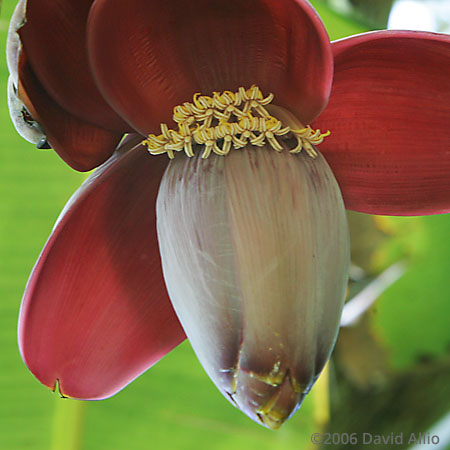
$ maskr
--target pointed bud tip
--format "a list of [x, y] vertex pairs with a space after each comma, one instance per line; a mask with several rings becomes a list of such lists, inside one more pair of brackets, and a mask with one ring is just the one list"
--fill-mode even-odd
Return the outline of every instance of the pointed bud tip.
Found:
[[[236, 389], [233, 394], [227, 393], [233, 404], [254, 421], [270, 429], [275, 430], [281, 427], [300, 407], [306, 395], [310, 388], [310, 384], [306, 387], [301, 387], [297, 380], [293, 379], [289, 370], [277, 375], [262, 375], [242, 370], [237, 373], [236, 384]], [[282, 374], [281, 380], [278, 375]]]

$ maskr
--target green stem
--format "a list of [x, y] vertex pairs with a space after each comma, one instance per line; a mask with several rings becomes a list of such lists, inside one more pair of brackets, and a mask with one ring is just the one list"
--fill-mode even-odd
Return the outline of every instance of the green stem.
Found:
[[316, 383], [313, 389], [314, 397], [314, 421], [320, 428], [324, 428], [328, 423], [330, 419], [330, 409], [329, 386], [329, 363], [327, 363]]
[[84, 413], [86, 402], [66, 398], [62, 398], [57, 394], [59, 389], [55, 389], [55, 408], [52, 433], [51, 444], [50, 450], [81, 450], [84, 419]]

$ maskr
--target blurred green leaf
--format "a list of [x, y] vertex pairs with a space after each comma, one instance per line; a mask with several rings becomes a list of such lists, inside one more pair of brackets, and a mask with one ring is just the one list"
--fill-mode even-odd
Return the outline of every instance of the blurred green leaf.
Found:
[[443, 215], [414, 218], [383, 218], [395, 235], [380, 251], [386, 255], [405, 253], [410, 255], [411, 263], [409, 269], [403, 277], [387, 291], [377, 303], [374, 323], [391, 351], [394, 366], [399, 368], [408, 366], [423, 357], [438, 357], [449, 352], [450, 346], [449, 318], [450, 314], [450, 276], [450, 215]]
[[358, 17], [363, 18], [369, 23], [373, 24], [374, 27], [386, 28], [389, 16], [394, 0], [379, 0], [375, 1], [371, 0], [350, 0], [350, 2], [357, 13]]
[[366, 25], [352, 18], [347, 17], [335, 11], [327, 6], [326, 4], [319, 0], [313, 0], [311, 3], [317, 11], [325, 25], [331, 40], [337, 40], [354, 34], [358, 34], [367, 31], [370, 28]]

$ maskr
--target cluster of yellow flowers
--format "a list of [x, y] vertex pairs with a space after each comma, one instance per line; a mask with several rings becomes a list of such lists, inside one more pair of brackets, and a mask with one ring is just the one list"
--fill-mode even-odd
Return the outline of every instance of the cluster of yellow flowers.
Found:
[[289, 153], [299, 153], [303, 148], [310, 157], [316, 157], [317, 153], [313, 146], [321, 143], [330, 132], [321, 134], [320, 130], [315, 131], [309, 126], [303, 129], [295, 130], [283, 125], [281, 121], [270, 115], [265, 106], [270, 104], [274, 97], [272, 93], [265, 97], [256, 85], [247, 90], [242, 87], [235, 93], [228, 91], [222, 93], [214, 92], [212, 97], [195, 94], [192, 103], [187, 102], [174, 108], [173, 120], [178, 124], [178, 131], [170, 129], [166, 124], [161, 124], [161, 134], [157, 136], [152, 134], [142, 143], [148, 147], [149, 152], [156, 155], [166, 153], [172, 160], [175, 151], [184, 151], [188, 157], [194, 156], [193, 143], [204, 145], [202, 158], [206, 158], [213, 152], [219, 155], [227, 155], [232, 148], [237, 149], [245, 147], [248, 143], [262, 147], [267, 142], [277, 151], [281, 152], [283, 147], [276, 137], [283, 136], [297, 138], [297, 145]]

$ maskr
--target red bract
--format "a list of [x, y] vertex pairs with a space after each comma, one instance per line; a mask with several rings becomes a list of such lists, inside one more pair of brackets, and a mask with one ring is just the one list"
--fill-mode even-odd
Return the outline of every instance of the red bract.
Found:
[[450, 99], [449, 60], [450, 36], [430, 33], [401, 31], [382, 31], [369, 33], [337, 41], [332, 44], [335, 68], [333, 87], [327, 108], [314, 125], [329, 128], [334, 131], [320, 148], [332, 168], [341, 188], [348, 209], [375, 214], [400, 215], [423, 215], [449, 212], [450, 174]]
[[[265, 94], [274, 93], [274, 104], [297, 124], [312, 124], [332, 133], [320, 147], [338, 182], [347, 208], [375, 214], [410, 215], [450, 212], [450, 36], [430, 33], [398, 31], [372, 32], [330, 43], [324, 27], [312, 7], [304, 0], [127, 0], [88, 0], [75, 4], [66, 0], [35, 0], [27, 3], [25, 26], [16, 18], [10, 36], [9, 61], [17, 96], [42, 127], [51, 145], [73, 168], [86, 171], [109, 159], [124, 131], [158, 134], [160, 122], [172, 124], [172, 108], [190, 100], [195, 93], [207, 95], [257, 85]], [[149, 156], [138, 143], [142, 138], [135, 134], [125, 140], [107, 163], [91, 175], [65, 208], [31, 275], [24, 297], [19, 320], [19, 341], [23, 359], [37, 378], [52, 389], [58, 380], [62, 394], [83, 399], [100, 399], [115, 394], [185, 338], [164, 286], [157, 240], [155, 204], [160, 182], [169, 162], [165, 156]], [[173, 242], [163, 232], [171, 223], [160, 232], [166, 281], [178, 314], [205, 368], [219, 387], [251, 417], [275, 429], [293, 412], [322, 369], [335, 341], [342, 299], [342, 274], [313, 288], [323, 293], [332, 288], [338, 293], [330, 308], [304, 303], [298, 311], [318, 322], [308, 327], [295, 367], [251, 358], [272, 348], [260, 346], [269, 339], [271, 315], [245, 303], [237, 316], [224, 314], [228, 329], [216, 332], [221, 304], [191, 304], [185, 312], [176, 298], [183, 294], [167, 263]], [[216, 353], [230, 359], [240, 355], [229, 384], [245, 376], [244, 386], [259, 390], [256, 379], [275, 388], [260, 395], [272, 406], [262, 405], [242, 391], [231, 393], [221, 385], [209, 350], [200, 341], [202, 332], [210, 333], [211, 341], [228, 348], [218, 348]], [[337, 197], [325, 162], [320, 162], [322, 169], [308, 162], [304, 177], [310, 177], [308, 192], [319, 192], [325, 203]], [[209, 238], [189, 214], [189, 195], [180, 204], [181, 228], [171, 230], [179, 234], [190, 219], [191, 235], [201, 249]], [[296, 319], [276, 312], [272, 323], [283, 324], [289, 349], [281, 353], [288, 359], [295, 353]], [[164, 189], [169, 193], [178, 180], [183, 183], [198, 170], [188, 162], [172, 170]], [[196, 186], [197, 203], [193, 203], [209, 226], [215, 202], [202, 202], [202, 185]], [[345, 227], [336, 231], [336, 263], [346, 269]], [[262, 173], [257, 165], [276, 163], [250, 158], [241, 160], [254, 182]], [[252, 264], [247, 253], [238, 253], [251, 239], [236, 244], [239, 264]], [[246, 340], [236, 333], [243, 318], [254, 334]], [[161, 200], [160, 213], [177, 218], [169, 202]], [[240, 183], [229, 163], [224, 183]], [[249, 310], [265, 323], [260, 336], [256, 320], [248, 320]], [[200, 270], [198, 284], [208, 293], [211, 287]], [[295, 196], [286, 197], [300, 217], [301, 211]], [[324, 243], [318, 255], [326, 262], [329, 244]], [[199, 309], [198, 328], [191, 324], [191, 314]], [[252, 183], [242, 180], [243, 192], [251, 192]], [[326, 222], [326, 211], [313, 212]], [[331, 212], [341, 218], [339, 205]], [[284, 379], [274, 383], [280, 369]], [[271, 410], [277, 402], [286, 409]], [[222, 173], [220, 163], [210, 169]], [[181, 244], [180, 255], [190, 254]], [[243, 216], [232, 223], [240, 223], [245, 228]], [[190, 295], [196, 301], [195, 284]], [[186, 290], [191, 281], [192, 276], [186, 278]], [[256, 203], [264, 200], [249, 196]]]

